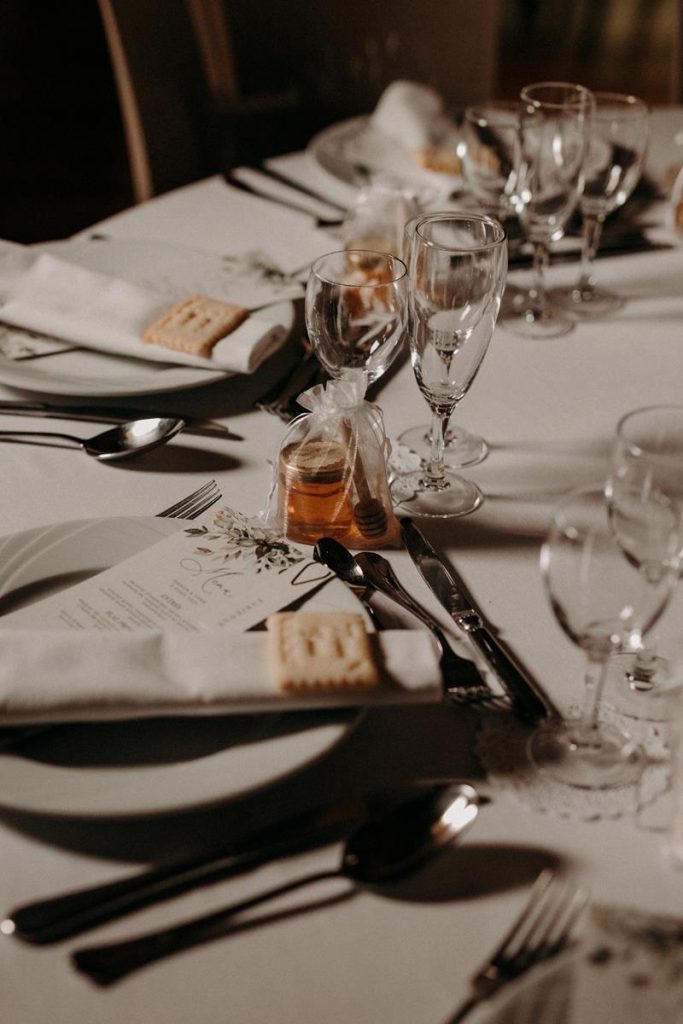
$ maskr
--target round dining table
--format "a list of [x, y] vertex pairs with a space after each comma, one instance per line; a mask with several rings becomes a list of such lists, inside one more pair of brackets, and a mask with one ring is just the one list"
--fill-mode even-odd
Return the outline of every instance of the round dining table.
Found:
[[[340, 865], [343, 830], [288, 855], [137, 911], [70, 939], [41, 946], [0, 935], [2, 1020], [16, 1024], [263, 1024], [376, 1024], [441, 1024], [467, 996], [471, 978], [524, 905], [533, 882], [544, 868], [570, 874], [590, 893], [592, 908], [619, 908], [652, 923], [673, 918], [683, 927], [683, 876], [665, 852], [672, 807], [665, 724], [632, 721], [649, 757], [642, 785], [629, 792], [572, 790], [536, 777], [523, 760], [525, 725], [513, 717], [436, 699], [401, 705], [273, 714], [273, 722], [243, 723], [259, 732], [257, 782], [240, 777], [240, 736], [229, 715], [118, 722], [57, 723], [0, 749], [0, 915], [25, 903], [124, 877], [148, 867], [224, 845], [315, 808], [363, 808], [379, 794], [416, 781], [453, 780], [473, 785], [481, 795], [478, 817], [459, 841], [406, 877], [370, 889], [338, 878], [290, 894], [218, 928], [212, 939], [150, 964], [105, 987], [73, 968], [73, 951], [171, 927], [307, 874]], [[518, 336], [500, 321], [476, 380], [456, 412], [457, 423], [486, 437], [491, 451], [483, 462], [464, 471], [486, 495], [482, 507], [467, 517], [421, 522], [427, 536], [461, 573], [489, 622], [543, 691], [564, 712], [577, 708], [584, 693], [584, 656], [560, 628], [544, 590], [538, 557], [554, 505], [572, 487], [604, 480], [617, 421], [635, 407], [683, 402], [683, 246], [671, 229], [664, 200], [644, 212], [653, 249], [606, 256], [595, 261], [600, 283], [622, 294], [625, 304], [608, 318], [581, 321], [564, 337], [534, 340]], [[264, 509], [285, 424], [256, 405], [300, 359], [301, 302], [293, 301], [291, 340], [256, 372], [159, 393], [103, 394], [104, 387], [84, 388], [72, 401], [133, 412], [151, 408], [223, 424], [230, 432], [188, 432], [139, 459], [107, 465], [70, 448], [0, 443], [0, 530], [3, 537], [77, 520], [153, 516], [211, 478], [227, 504], [252, 517]], [[257, 249], [297, 272], [340, 242], [312, 216], [244, 192], [216, 176], [150, 200], [49, 248], [68, 256], [70, 246], [112, 246], [112, 272], [134, 274], [142, 247], [188, 247], [221, 257]], [[428, 416], [406, 357], [390, 370], [376, 391], [390, 441]], [[421, 579], [406, 551], [384, 551], [405, 587], [439, 619], [457, 651], [474, 655]], [[348, 193], [302, 153], [270, 162], [274, 168], [339, 200]], [[682, 659], [681, 596], [678, 592], [654, 631], [661, 650]], [[0, 370], [0, 399], [66, 400], [68, 395], [10, 384]], [[550, 287], [568, 285], [577, 278], [577, 261], [556, 261], [549, 269]], [[510, 265], [509, 287], [523, 287], [530, 270]], [[80, 800], [78, 780], [95, 777], [94, 799]], [[683, 112], [674, 110], [665, 138], [683, 128]], [[88, 422], [68, 425], [88, 437], [99, 429]], [[0, 427], [17, 427], [17, 418], [0, 412]], [[22, 419], [37, 430], [47, 421]], [[278, 736], [289, 738], [284, 757]]]

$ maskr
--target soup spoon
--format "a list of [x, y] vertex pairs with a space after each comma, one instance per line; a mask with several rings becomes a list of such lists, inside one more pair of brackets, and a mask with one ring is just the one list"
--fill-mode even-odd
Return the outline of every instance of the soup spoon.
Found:
[[42, 431], [0, 430], [0, 440], [8, 440], [37, 437], [42, 438], [54, 438], [69, 441], [88, 455], [101, 461], [111, 461], [130, 458], [164, 444], [181, 431], [186, 425], [184, 419], [167, 417], [152, 417], [127, 421], [90, 438], [83, 438], [60, 432]]
[[415, 787], [408, 797], [371, 817], [351, 834], [345, 844], [339, 867], [309, 874], [175, 927], [145, 934], [135, 939], [103, 946], [84, 948], [75, 952], [72, 958], [75, 967], [100, 985], [110, 984], [140, 967], [173, 953], [223, 935], [233, 917], [264, 903], [310, 884], [332, 879], [344, 878], [360, 886], [374, 887], [411, 874], [437, 853], [444, 850], [473, 823], [478, 814], [479, 798], [475, 789], [467, 784], [431, 784]]

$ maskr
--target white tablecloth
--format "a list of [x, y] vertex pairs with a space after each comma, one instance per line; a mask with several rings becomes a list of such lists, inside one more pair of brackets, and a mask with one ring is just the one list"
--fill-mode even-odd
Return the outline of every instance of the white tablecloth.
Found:
[[[683, 873], [672, 872], [660, 855], [666, 811], [658, 802], [635, 815], [581, 822], [526, 808], [513, 793], [484, 783], [472, 753], [473, 720], [443, 705], [369, 711], [328, 755], [302, 771], [233, 801], [156, 818], [74, 818], [56, 802], [53, 815], [0, 811], [0, 909], [128, 872], [139, 864], [169, 856], [345, 793], [363, 793], [402, 779], [451, 776], [480, 782], [492, 798], [459, 849], [438, 862], [422, 881], [387, 894], [367, 893], [224, 938], [139, 972], [111, 989], [99, 990], [70, 969], [66, 953], [75, 946], [140, 932], [211, 910], [270, 884], [338, 862], [339, 846], [329, 846], [195, 893], [108, 926], [78, 940], [38, 950], [6, 939], [1, 943], [3, 1020], [16, 1024], [136, 1024], [337, 1022], [411, 1024], [442, 1021], [466, 992], [468, 977], [493, 946], [521, 903], [540, 865], [555, 860], [578, 869], [597, 900], [662, 913], [683, 912]], [[620, 415], [638, 406], [683, 400], [683, 248], [598, 261], [599, 280], [628, 296], [629, 302], [612, 319], [581, 324], [571, 334], [555, 340], [529, 341], [498, 328], [485, 362], [457, 417], [464, 427], [483, 433], [492, 445], [488, 460], [468, 472], [484, 489], [487, 501], [475, 515], [429, 527], [430, 538], [448, 551], [495, 624], [556, 701], [565, 706], [581, 698], [583, 660], [561, 631], [545, 598], [538, 570], [538, 548], [553, 504], [570, 486], [602, 477], [614, 427]], [[263, 383], [242, 378], [166, 397], [167, 407], [223, 419], [243, 439], [231, 441], [187, 434], [145, 461], [107, 467], [74, 451], [0, 445], [0, 528], [3, 534], [73, 518], [154, 513], [213, 476], [229, 502], [250, 514], [262, 506], [283, 424], [251, 407]], [[152, 237], [224, 251], [234, 201], [223, 203], [224, 184], [212, 179], [112, 218], [97, 229], [116, 237]], [[427, 417], [408, 364], [380, 390], [389, 436]], [[390, 556], [405, 585], [440, 614], [405, 553]], [[273, 233], [271, 206], [262, 206], [241, 229], [286, 246], [286, 237]], [[576, 265], [551, 270], [551, 285], [571, 281]], [[680, 619], [680, 601], [661, 624], [664, 639]], [[288, 214], [302, 230], [313, 231], [308, 220]], [[309, 894], [311, 899], [332, 895], [330, 889]], [[0, 397], [17, 397], [3, 386]]]

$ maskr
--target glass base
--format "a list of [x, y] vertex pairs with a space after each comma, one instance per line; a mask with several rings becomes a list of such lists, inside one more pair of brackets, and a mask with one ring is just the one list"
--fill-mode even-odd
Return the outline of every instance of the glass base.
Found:
[[648, 664], [647, 678], [638, 677], [635, 652], [613, 655], [609, 660], [603, 695], [605, 704], [624, 716], [645, 721], [660, 722], [667, 721], [670, 716], [670, 709], [667, 697], [667, 683], [670, 679], [670, 665], [666, 659], [653, 655]]
[[573, 319], [588, 319], [604, 317], [619, 310], [624, 304], [624, 299], [608, 290], [594, 287], [588, 288], [582, 288], [578, 287], [553, 289], [549, 294], [550, 301], [560, 309], [564, 311]]
[[[444, 463], [448, 466], [455, 468], [460, 468], [477, 464], [483, 461], [489, 453], [489, 447], [487, 443], [482, 437], [468, 432], [461, 427], [449, 426], [444, 439]], [[431, 436], [429, 424], [423, 424], [406, 430], [398, 436], [398, 440], [424, 459], [428, 459], [431, 453]]]
[[601, 723], [594, 729], [583, 729], [579, 722], [568, 722], [555, 725], [549, 725], [538, 730], [531, 736], [527, 748], [530, 759], [539, 772], [570, 786], [592, 790], [624, 787], [637, 782], [643, 770], [645, 762], [643, 752], [634, 740], [626, 733], [614, 726]]
[[549, 305], [540, 306], [528, 293], [520, 292], [516, 296], [499, 323], [512, 333], [524, 337], [541, 339], [561, 336], [571, 332], [575, 326], [574, 321]]
[[484, 497], [479, 488], [473, 483], [452, 472], [446, 471], [440, 486], [435, 486], [426, 478], [423, 469], [409, 473], [399, 474], [391, 483], [392, 498], [397, 510], [412, 516], [432, 518], [452, 518], [466, 515], [474, 511], [482, 504]]

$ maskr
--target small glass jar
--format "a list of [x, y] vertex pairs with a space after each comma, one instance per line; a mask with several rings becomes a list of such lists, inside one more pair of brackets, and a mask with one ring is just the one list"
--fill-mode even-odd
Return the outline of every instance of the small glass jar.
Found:
[[350, 530], [353, 518], [350, 471], [345, 448], [338, 441], [321, 439], [289, 444], [281, 451], [279, 460], [278, 499], [278, 517], [283, 534], [290, 540], [313, 544], [323, 536], [342, 537]]

